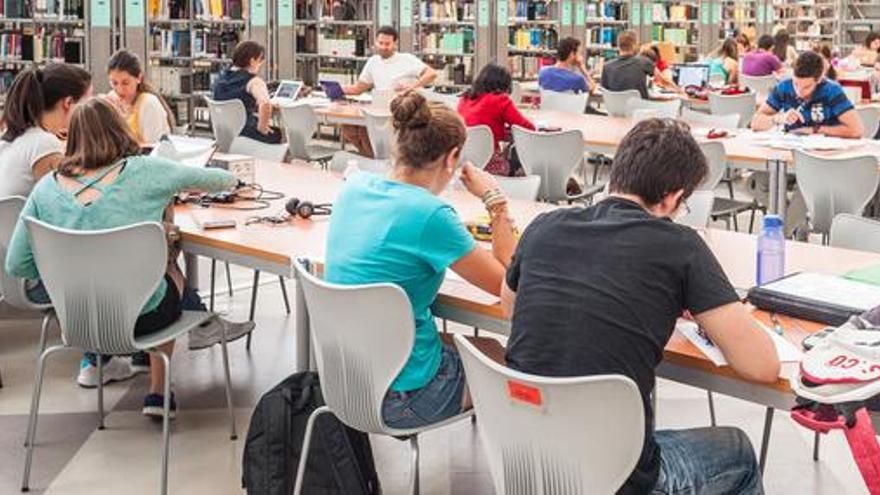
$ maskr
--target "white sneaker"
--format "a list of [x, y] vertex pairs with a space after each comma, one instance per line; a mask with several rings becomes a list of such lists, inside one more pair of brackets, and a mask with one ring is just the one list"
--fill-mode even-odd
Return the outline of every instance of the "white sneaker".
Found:
[[[126, 380], [132, 377], [136, 374], [132, 368], [129, 359], [115, 356], [103, 364], [103, 385], [113, 381], [121, 381]], [[81, 368], [77, 378], [77, 382], [81, 387], [88, 388], [96, 388], [98, 384], [98, 368], [90, 363], [87, 358], [83, 358], [81, 362]]]
[[197, 350], [205, 348], [221, 343], [221, 334], [225, 328], [226, 338], [227, 343], [234, 341], [250, 333], [255, 327], [255, 323], [251, 321], [237, 322], [231, 322], [219, 316], [216, 316], [190, 331], [189, 334], [188, 349], [193, 350]]

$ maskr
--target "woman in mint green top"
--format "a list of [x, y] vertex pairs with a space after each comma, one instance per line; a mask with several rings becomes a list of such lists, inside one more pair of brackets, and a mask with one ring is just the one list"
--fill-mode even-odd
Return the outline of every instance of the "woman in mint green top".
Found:
[[[6, 271], [13, 276], [36, 280], [39, 276], [23, 218], [31, 217], [56, 226], [76, 230], [93, 230], [113, 228], [145, 221], [162, 221], [164, 211], [176, 194], [185, 190], [218, 191], [234, 187], [238, 182], [230, 173], [217, 169], [199, 169], [185, 166], [164, 159], [140, 156], [138, 144], [119, 115], [110, 105], [99, 98], [92, 98], [77, 106], [72, 116], [69, 130], [66, 156], [57, 171], [43, 177], [36, 185], [28, 198], [12, 236], [5, 262]], [[174, 322], [180, 315], [183, 290], [183, 277], [173, 260], [165, 277], [143, 308], [135, 329], [136, 336], [155, 332]], [[162, 359], [152, 359], [150, 393], [145, 400], [145, 411], [161, 411], [164, 369]], [[169, 356], [173, 349], [173, 342], [161, 347]]]
[[736, 42], [733, 38], [726, 38], [722, 44], [709, 55], [707, 60], [710, 70], [710, 81], [716, 85], [733, 85], [738, 84], [738, 70], [739, 66], [738, 57], [738, 48]]
[[[461, 362], [453, 347], [441, 341], [430, 308], [449, 268], [487, 292], [497, 295], [515, 245], [515, 238], [506, 210], [506, 201], [491, 177], [467, 164], [461, 169], [462, 181], [471, 193], [484, 199], [493, 221], [493, 248], [491, 252], [478, 246], [454, 210], [438, 196], [453, 178], [466, 135], [462, 120], [453, 110], [441, 104], [428, 103], [419, 93], [409, 92], [392, 101], [392, 121], [397, 134], [395, 166], [388, 178], [362, 172], [350, 177], [335, 203], [331, 218], [326, 253], [325, 280], [337, 284], [395, 283], [409, 296], [415, 318], [415, 341], [410, 357], [392, 384], [383, 404], [383, 419], [392, 428], [412, 428], [439, 421], [459, 413], [469, 405]], [[481, 344], [500, 350], [499, 343], [483, 338]]]

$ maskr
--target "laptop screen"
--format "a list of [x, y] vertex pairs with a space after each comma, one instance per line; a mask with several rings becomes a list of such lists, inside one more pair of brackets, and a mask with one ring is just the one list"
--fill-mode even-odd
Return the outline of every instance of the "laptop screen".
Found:
[[703, 88], [707, 86], [709, 81], [709, 65], [691, 65], [677, 64], [673, 66], [673, 78], [675, 83], [682, 88], [694, 86], [693, 87]]
[[275, 98], [297, 99], [297, 98], [302, 86], [302, 83], [295, 81], [289, 81], [285, 80], [280, 82], [274, 95]]
[[345, 95], [341, 86], [339, 82], [333, 81], [321, 80], [320, 84], [326, 95], [330, 100], [340, 100], [345, 98]]

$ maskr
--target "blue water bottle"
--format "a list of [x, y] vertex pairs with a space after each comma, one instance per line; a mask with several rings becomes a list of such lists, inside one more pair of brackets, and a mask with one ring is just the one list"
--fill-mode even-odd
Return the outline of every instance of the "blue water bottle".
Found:
[[783, 277], [785, 268], [785, 242], [783, 220], [779, 215], [766, 215], [763, 220], [763, 227], [757, 242], [757, 264], [756, 279], [757, 285], [763, 285]]

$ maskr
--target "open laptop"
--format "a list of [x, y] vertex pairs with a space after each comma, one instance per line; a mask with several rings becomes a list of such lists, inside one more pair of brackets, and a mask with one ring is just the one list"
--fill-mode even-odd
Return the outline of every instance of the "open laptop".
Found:
[[294, 103], [299, 95], [303, 86], [302, 81], [281, 80], [274, 94], [270, 100], [272, 103], [277, 105], [290, 104]]
[[710, 70], [709, 65], [699, 64], [674, 64], [672, 68], [673, 80], [680, 88], [695, 87], [701, 89], [708, 87], [710, 76]]
[[337, 101], [344, 100], [346, 96], [340, 83], [336, 81], [326, 80], [321, 80], [319, 82], [326, 96], [332, 101]]

